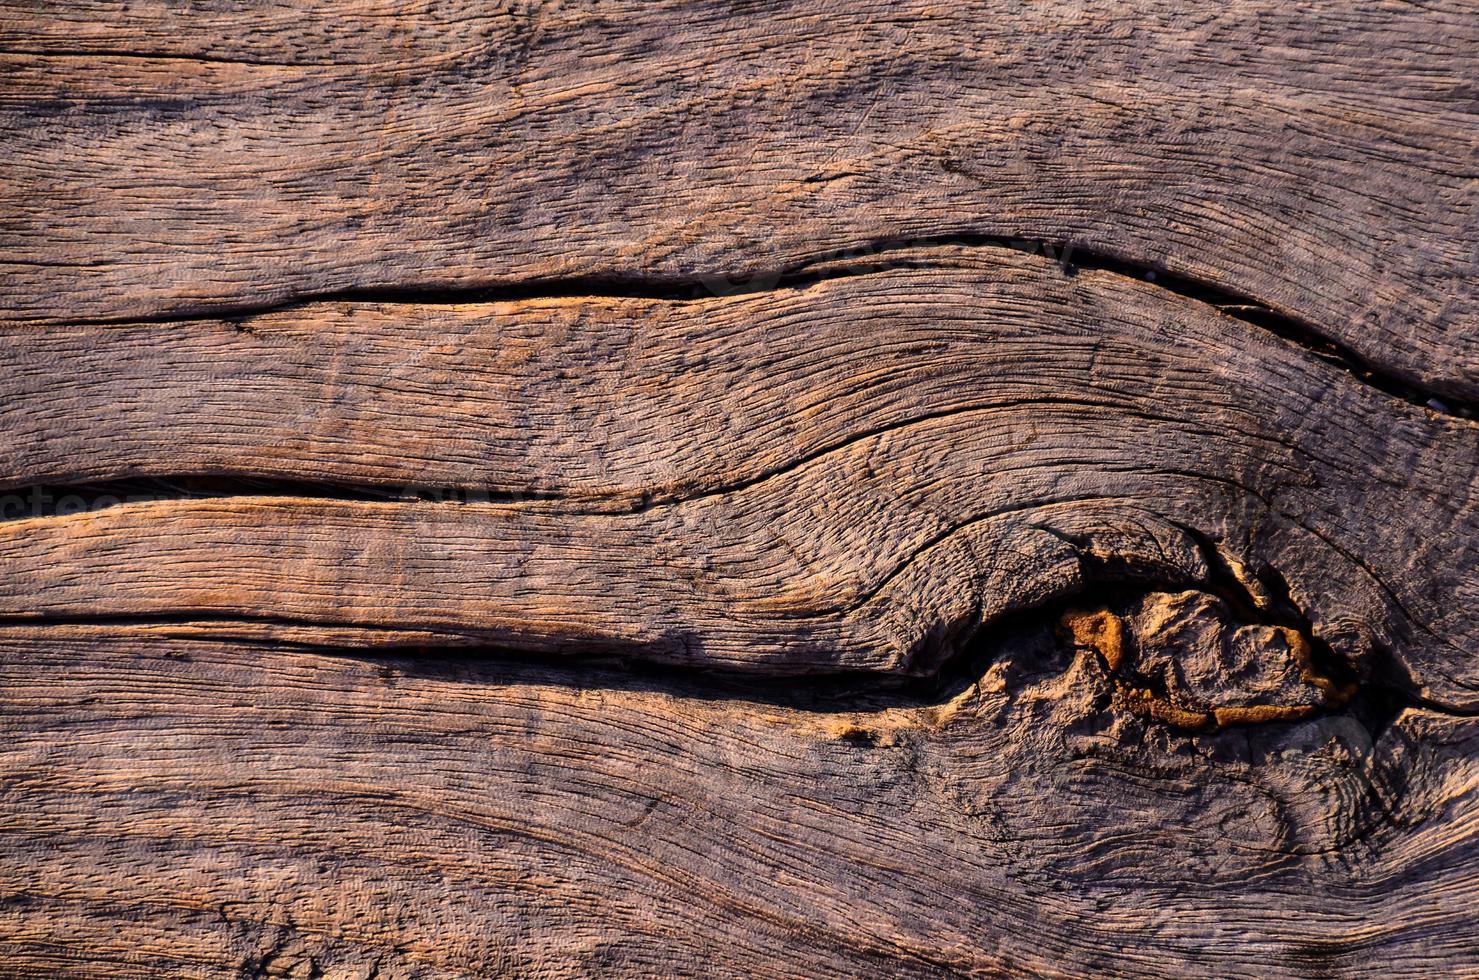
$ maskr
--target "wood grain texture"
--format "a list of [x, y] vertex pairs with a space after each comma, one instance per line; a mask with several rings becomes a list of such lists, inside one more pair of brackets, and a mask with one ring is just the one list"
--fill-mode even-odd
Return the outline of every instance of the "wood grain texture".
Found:
[[[1408, 406], [1300, 349], [1203, 304], [1108, 272], [1065, 273], [1043, 257], [982, 249], [953, 253], [949, 269], [893, 269], [774, 292], [685, 303], [597, 298], [448, 306], [323, 304], [249, 319], [14, 333], [6, 418], [36, 429], [6, 459], [12, 479], [73, 480], [52, 494], [105, 494], [123, 479], [207, 472], [244, 478], [234, 492], [162, 481], [160, 497], [0, 522], [5, 626], [20, 860], [33, 870], [9, 936], [19, 962], [53, 970], [52, 929], [82, 928], [115, 971], [393, 966], [404, 975], [699, 971], [700, 951], [720, 942], [718, 972], [827, 974], [1064, 971], [1307, 973], [1329, 964], [1470, 962], [1473, 758], [1475, 477], [1479, 424]], [[1158, 584], [1240, 592], [1260, 643], [1197, 654], [1217, 705], [1253, 704], [1271, 723], [1210, 733], [1133, 695], [1094, 650], [1012, 625], [1012, 615]], [[1364, 692], [1356, 701], [1270, 694], [1248, 678], [1280, 670], [1284, 614]], [[776, 675], [839, 671], [947, 678], [924, 695], [817, 677], [746, 691]], [[92, 721], [90, 684], [112, 684], [134, 720]], [[589, 664], [592, 655], [681, 671], [647, 682]], [[109, 729], [85, 764], [53, 725]], [[704, 825], [701, 835], [642, 816], [665, 800]], [[498, 665], [519, 651], [577, 657], [570, 669]], [[1136, 645], [1181, 650], [1178, 671], [1192, 677], [1191, 639]], [[309, 866], [340, 876], [307, 905]], [[441, 483], [461, 489], [450, 499], [400, 499]], [[193, 824], [206, 839], [150, 844]], [[1314, 704], [1308, 718], [1268, 712], [1285, 703]], [[1011, 938], [1025, 929], [1056, 938], [1027, 948]], [[36, 753], [81, 766], [65, 779]], [[1213, 925], [1229, 935], [1226, 951], [1204, 946]], [[108, 788], [115, 776], [159, 789]], [[300, 856], [267, 858], [273, 839]]]
[[9, 634], [0, 661], [7, 699], [0, 753], [12, 787], [0, 804], [8, 845], [0, 923], [14, 975], [196, 976], [230, 974], [294, 976], [695, 975], [745, 976], [1158, 975], [1410, 975], [1473, 963], [1475, 721], [1408, 709], [1374, 733], [1352, 715], [1190, 736], [1097, 707], [1110, 685], [1090, 659], [1033, 634], [1006, 639], [978, 683], [937, 703], [713, 696], [700, 679], [675, 685], [589, 669], [574, 672], [410, 655], [371, 661], [253, 645]]
[[[988, 249], [949, 252], [949, 268], [897, 269], [821, 282], [809, 288], [690, 302], [572, 299], [444, 307], [324, 304], [245, 320], [17, 332], [8, 409], [23, 436], [2, 464], [14, 483], [224, 472], [243, 476], [471, 489], [472, 501], [339, 500], [285, 494], [152, 501], [0, 524], [0, 550], [14, 571], [0, 587], [0, 613], [11, 615], [277, 618], [303, 624], [434, 627], [539, 650], [607, 644], [663, 661], [927, 672], [982, 623], [1081, 589], [1098, 575], [1204, 579], [1206, 559], [1185, 528], [1219, 540], [1256, 590], [1259, 575], [1277, 574], [1323, 638], [1354, 663], [1391, 649], [1425, 696], [1477, 708], [1479, 561], [1479, 424], [1407, 406], [1248, 324], [1154, 286], [1091, 270], [1070, 277], [1041, 257]], [[62, 378], [77, 381], [65, 400], [51, 394]]]
[[0, 194], [8, 311], [25, 319], [115, 318], [269, 304], [294, 296], [375, 286], [474, 286], [577, 277], [668, 279], [783, 268], [824, 252], [872, 247], [881, 241], [976, 233], [1061, 242], [1206, 281], [1292, 316], [1418, 384], [1471, 401], [1479, 396], [1479, 343], [1474, 332], [1476, 119], [1472, 56], [1479, 28], [1464, 0], [1360, 7], [1247, 0], [1223, 5], [1072, 3], [657, 3], [308, 2], [264, 9], [256, 4], [40, 4], [14, 0], [0, 7], [9, 175]]
[[229, 2], [0, 3], [0, 123], [11, 163], [0, 192], [0, 975], [21, 977], [962, 976], [1429, 976], [1479, 973], [1479, 328], [1474, 305], [1477, 15], [1467, 4], [957, 4]]

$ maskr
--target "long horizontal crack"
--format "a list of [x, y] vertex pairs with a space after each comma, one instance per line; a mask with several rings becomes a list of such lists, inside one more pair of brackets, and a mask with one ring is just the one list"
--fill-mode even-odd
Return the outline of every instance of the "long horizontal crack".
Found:
[[132, 50], [109, 48], [79, 48], [64, 50], [50, 50], [38, 48], [0, 48], [0, 57], [19, 57], [41, 59], [110, 59], [157, 62], [185, 62], [206, 65], [221, 65], [275, 68], [361, 68], [375, 64], [367, 62], [333, 62], [277, 61], [230, 56], [199, 52], [175, 52], [160, 50]]
[[[586, 689], [646, 691], [702, 700], [730, 700], [828, 714], [942, 707], [977, 688], [988, 669], [1010, 650], [1024, 652], [1064, 643], [1060, 620], [1071, 610], [1165, 587], [1186, 588], [1190, 583], [1102, 583], [990, 620], [932, 673], [920, 676], [837, 669], [765, 670], [756, 665], [679, 663], [651, 659], [638, 647], [606, 641], [571, 642], [568, 652], [539, 652], [478, 637], [475, 631], [451, 630], [444, 635], [454, 643], [396, 639], [441, 631], [440, 627], [423, 624], [388, 627], [349, 623], [317, 623], [280, 617], [194, 614], [0, 616], [0, 642], [18, 630], [27, 636], [53, 628], [95, 628], [120, 641], [136, 628], [153, 638], [260, 647], [356, 660], [401, 674], [493, 686], [527, 683], [553, 683]], [[1354, 700], [1312, 713], [1356, 716], [1375, 739], [1403, 709], [1418, 709], [1455, 718], [1479, 717], [1479, 710], [1442, 703], [1410, 690], [1378, 673], [1362, 679]], [[333, 636], [348, 629], [384, 636], [385, 642], [354, 645]], [[282, 637], [250, 629], [264, 626], [288, 629]], [[1274, 718], [1253, 724], [1293, 723], [1303, 719]], [[325, 631], [323, 638], [312, 636], [315, 626]]]
[[989, 663], [985, 651], [952, 663], [950, 669], [925, 678], [837, 671], [768, 675], [720, 666], [672, 665], [633, 658], [597, 647], [561, 655], [539, 654], [488, 643], [429, 645], [410, 643], [363, 646], [299, 637], [254, 636], [233, 632], [231, 619], [191, 617], [69, 617], [0, 618], [0, 642], [14, 642], [7, 636], [21, 630], [26, 637], [52, 627], [97, 627], [113, 643], [126, 637], [129, 628], [146, 628], [152, 641], [174, 640], [288, 651], [373, 664], [386, 676], [426, 677], [490, 687], [530, 684], [549, 684], [589, 690], [649, 692], [707, 701], [733, 701], [826, 714], [859, 713], [901, 708], [925, 708], [946, 704], [975, 686]]
[[862, 246], [818, 254], [778, 269], [709, 274], [657, 275], [616, 275], [538, 278], [514, 283], [460, 285], [430, 284], [355, 287], [306, 293], [275, 300], [247, 304], [197, 303], [146, 316], [63, 320], [65, 326], [97, 326], [181, 322], [206, 318], [244, 322], [256, 317], [320, 304], [361, 302], [448, 305], [565, 298], [635, 298], [674, 302], [699, 302], [749, 293], [808, 288], [824, 281], [874, 274], [892, 269], [951, 268], [951, 262], [918, 256], [920, 250], [948, 248], [999, 249], [1040, 254], [1053, 259], [1066, 277], [1086, 268], [1115, 274], [1188, 298], [1281, 339], [1345, 373], [1363, 385], [1438, 414], [1471, 420], [1479, 417], [1479, 402], [1439, 393], [1376, 364], [1314, 324], [1275, 310], [1254, 298], [1214, 284], [1118, 258], [1077, 243], [1055, 243], [1037, 239], [979, 235], [952, 235], [902, 239], [883, 239]]
[[[1112, 403], [1057, 396], [1006, 400], [926, 412], [854, 432], [742, 478], [715, 485], [691, 483], [613, 491], [581, 491], [549, 489], [509, 489], [466, 484], [436, 485], [389, 481], [366, 483], [330, 479], [310, 480], [259, 473], [159, 473], [144, 477], [53, 478], [28, 485], [0, 485], [0, 521], [60, 516], [122, 504], [235, 497], [303, 498], [355, 502], [414, 502], [514, 504], [541, 501], [564, 503], [559, 512], [572, 516], [636, 514], [660, 507], [684, 504], [743, 491], [802, 468], [863, 441], [919, 425], [965, 415], [1031, 407], [1081, 407], [1104, 411], [1116, 407]], [[1176, 424], [1181, 420], [1136, 409], [1136, 416]]]
[[74, 483], [46, 483], [0, 489], [0, 522], [39, 518], [61, 517], [128, 504], [232, 498], [312, 499], [346, 502], [371, 502], [516, 503], [541, 500], [553, 501], [570, 499], [564, 493], [483, 489], [320, 481], [233, 474], [168, 474], [150, 477], [78, 481]]
[[[1326, 645], [1291, 597], [1289, 585], [1271, 568], [1259, 572], [1265, 599], [1256, 598], [1227, 562], [1215, 541], [1194, 527], [1177, 524], [1204, 555], [1208, 572], [1204, 579], [1170, 578], [1095, 555], [1087, 542], [1064, 538], [1085, 563], [1085, 583], [1044, 597], [1038, 602], [980, 622], [956, 636], [930, 673], [920, 676], [769, 663], [742, 665], [686, 663], [664, 642], [634, 644], [596, 636], [571, 636], [530, 646], [500, 631], [490, 633], [465, 624], [432, 622], [385, 624], [302, 620], [292, 617], [185, 611], [145, 615], [36, 613], [0, 616], [0, 632], [55, 627], [95, 627], [109, 629], [181, 630], [198, 639], [266, 643], [325, 653], [436, 663], [453, 658], [437, 669], [478, 674], [478, 660], [539, 663], [546, 669], [614, 664], [660, 687], [705, 698], [728, 697], [831, 706], [817, 710], [856, 711], [860, 705], [895, 707], [938, 705], [950, 701], [979, 680], [1007, 638], [1025, 626], [1035, 628], [1060, 621], [1063, 611], [1098, 602], [1108, 607], [1132, 595], [1200, 589], [1220, 598], [1243, 622], [1273, 625], [1296, 633], [1308, 643], [1317, 671], [1359, 692], [1349, 709], [1380, 730], [1403, 707], [1422, 708], [1458, 717], [1479, 716], [1478, 712], [1424, 698], [1387, 663], [1348, 664]], [[367, 642], [347, 646], [344, 636], [363, 632]], [[1345, 710], [1347, 697], [1327, 710]]]
[[[1408, 402], [1453, 417], [1471, 419], [1479, 415], [1474, 403], [1444, 400], [1366, 362], [1358, 354], [1308, 324], [1224, 289], [1087, 251], [1037, 241], [979, 236], [881, 243], [869, 248], [814, 257], [781, 271], [743, 276], [647, 278], [597, 277], [536, 281], [500, 286], [444, 287], [366, 287], [304, 295], [276, 302], [228, 307], [199, 307], [142, 318], [70, 321], [75, 325], [109, 325], [180, 322], [209, 317], [243, 321], [262, 315], [329, 302], [401, 302], [433, 305], [567, 297], [634, 297], [679, 302], [709, 301], [721, 296], [780, 289], [804, 289], [826, 280], [865, 275], [896, 268], [949, 268], [951, 264], [937, 259], [898, 256], [905, 248], [964, 246], [1040, 252], [1058, 260], [1065, 276], [1087, 267], [1131, 278], [1200, 302], [1276, 336], [1337, 367], [1361, 383]], [[419, 492], [378, 486], [227, 476], [186, 476], [151, 480], [118, 480], [49, 489], [86, 495], [153, 499], [261, 495], [373, 501], [427, 499]], [[854, 691], [859, 683], [869, 685], [864, 697], [875, 698], [880, 682], [928, 686], [932, 694], [892, 687], [908, 703], [934, 703], [946, 677], [951, 687], [979, 676], [979, 654], [952, 658], [950, 669], [925, 681], [866, 677], [807, 677], [828, 689]], [[640, 670], [657, 677], [703, 675], [693, 684], [711, 693], [731, 687], [753, 689], [758, 679], [704, 668], [642, 664]], [[1382, 681], [1367, 682], [1398, 703], [1463, 716], [1479, 714], [1428, 700]], [[477, 498], [498, 502], [571, 499], [567, 494], [503, 492]], [[18, 618], [0, 625], [42, 626], [49, 620], [44, 616]], [[440, 655], [474, 659], [475, 648]], [[85, 626], [90, 617], [78, 617], [73, 623]], [[645, 499], [633, 509], [650, 505]]]

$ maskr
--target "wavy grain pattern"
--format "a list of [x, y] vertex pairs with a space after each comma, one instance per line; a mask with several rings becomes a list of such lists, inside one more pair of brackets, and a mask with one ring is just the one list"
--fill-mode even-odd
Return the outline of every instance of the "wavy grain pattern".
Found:
[[1479, 331], [1475, 316], [1475, 13], [1463, 4], [929, 4], [536, 2], [0, 3], [0, 119], [9, 167], [0, 194], [0, 975], [21, 977], [966, 976], [1425, 976], [1479, 972], [1474, 870], [1479, 864]]

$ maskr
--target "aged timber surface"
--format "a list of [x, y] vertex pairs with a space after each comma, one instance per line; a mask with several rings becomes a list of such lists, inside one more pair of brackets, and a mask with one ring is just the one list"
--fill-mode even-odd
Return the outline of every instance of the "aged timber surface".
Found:
[[26, 319], [126, 318], [165, 311], [255, 306], [302, 294], [371, 286], [473, 286], [552, 278], [662, 276], [786, 267], [817, 253], [903, 238], [982, 233], [1080, 244], [1218, 284], [1303, 321], [1410, 379], [1454, 396], [1479, 397], [1479, 339], [1476, 335], [1474, 59], [1479, 23], [1464, 0], [1366, 5], [1237, 2], [1061, 3], [513, 3], [334, 0], [277, 5], [134, 3], [5, 1], [0, 37], [9, 174], [2, 188], [9, 304]]
[[1474, 303], [1478, 13], [1461, 3], [1040, 5], [542, 3], [26, 4], [0, 2], [0, 121], [10, 160], [0, 205], [0, 975], [444, 977], [452, 976], [1463, 975], [1479, 966], [1479, 324]]

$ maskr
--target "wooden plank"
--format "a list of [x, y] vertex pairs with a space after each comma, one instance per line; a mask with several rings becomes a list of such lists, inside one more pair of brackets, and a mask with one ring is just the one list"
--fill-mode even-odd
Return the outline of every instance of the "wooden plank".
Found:
[[[232, 323], [209, 321], [17, 333], [4, 417], [19, 437], [1, 463], [11, 485], [223, 473], [246, 481], [221, 499], [193, 499], [189, 487], [111, 509], [108, 483], [50, 515], [0, 524], [0, 550], [12, 571], [0, 588], [3, 616], [201, 618], [281, 622], [286, 629], [407, 628], [543, 651], [599, 646], [642, 659], [790, 671], [840, 668], [927, 673], [983, 625], [1101, 582], [1139, 576], [1184, 583], [1206, 579], [1208, 556], [1189, 532], [1218, 542], [1210, 561], [1244, 567], [1251, 589], [1276, 577], [1320, 637], [1355, 665], [1392, 654], [1401, 684], [1457, 708], [1479, 707], [1479, 618], [1467, 598], [1479, 592], [1479, 424], [1406, 405], [1278, 338], [1188, 298], [1105, 271], [1066, 276], [1049, 260], [1008, 250], [954, 252], [952, 268], [894, 269], [753, 295], [686, 302], [591, 298], [449, 306], [320, 304]], [[434, 487], [435, 502], [404, 500], [419, 485]], [[34, 503], [12, 494], [12, 517]]]
[[513, 665], [480, 657], [359, 659], [254, 645], [9, 632], [0, 644], [0, 764], [8, 775], [0, 816], [6, 839], [0, 937], [9, 975], [179, 977], [211, 975], [436, 977], [663, 974], [712, 976], [1201, 975], [1244, 977], [1429, 973], [1475, 963], [1475, 722], [1407, 708], [1382, 724], [1347, 714], [1214, 735], [1182, 734], [1097, 706], [1110, 692], [1093, 659], [1032, 630], [1003, 637], [974, 683], [933, 698], [715, 689], [712, 679]]
[[1474, 887], [1479, 775], [1479, 333], [1475, 311], [1476, 12], [1456, 0], [1368, 5], [1192, 4], [796, 4], [302, 0], [282, 5], [0, 1], [0, 123], [10, 163], [0, 200], [0, 975], [21, 977], [942, 976], [1429, 976], [1479, 973]]
[[0, 117], [12, 165], [0, 197], [10, 316], [51, 322], [270, 305], [298, 296], [374, 288], [468, 288], [573, 279], [658, 283], [777, 269], [890, 241], [973, 235], [1027, 237], [1182, 275], [1289, 316], [1439, 398], [1479, 398], [1473, 175], [1479, 146], [1471, 81], [1479, 25], [1463, 0], [1344, 9], [1250, 0], [1221, 5], [1081, 3], [851, 4], [614, 3], [509, 5], [334, 2], [194, 11], [163, 3], [57, 5], [12, 1], [0, 8], [5, 70]]

